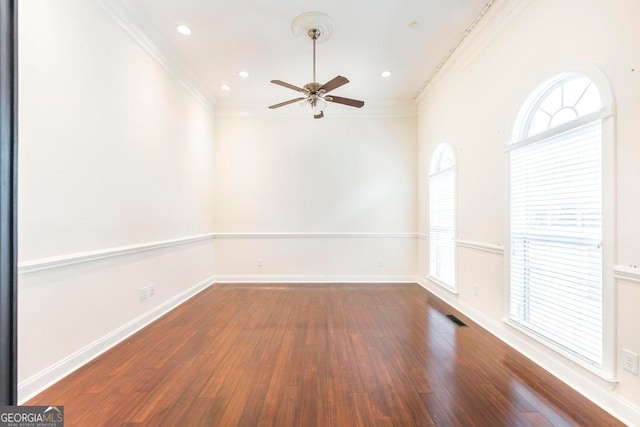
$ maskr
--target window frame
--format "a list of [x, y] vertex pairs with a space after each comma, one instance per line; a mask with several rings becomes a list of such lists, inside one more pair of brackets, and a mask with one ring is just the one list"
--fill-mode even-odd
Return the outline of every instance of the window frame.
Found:
[[[505, 217], [504, 228], [506, 237], [504, 272], [505, 293], [503, 321], [517, 330], [607, 381], [615, 383], [616, 339], [615, 304], [616, 284], [614, 275], [615, 247], [615, 200], [616, 196], [615, 173], [615, 116], [613, 96], [608, 79], [598, 68], [590, 64], [576, 64], [572, 66], [555, 70], [547, 74], [547, 78], [539, 79], [523, 97], [512, 125], [510, 136], [504, 145], [505, 163], [504, 173], [505, 191]], [[601, 120], [602, 168], [602, 301], [603, 353], [602, 366], [598, 368], [561, 347], [531, 332], [510, 319], [511, 284], [510, 280], [511, 260], [511, 194], [510, 169], [511, 163], [510, 152], [522, 147], [581, 126], [595, 120]], [[565, 79], [571, 74], [583, 76], [591, 80], [600, 93], [601, 108], [594, 112], [528, 137], [523, 138], [529, 124], [528, 120], [544, 95], [549, 93], [558, 82]]]
[[[458, 220], [457, 216], [458, 212], [457, 187], [457, 160], [453, 146], [447, 143], [439, 143], [433, 151], [429, 165], [428, 176], [428, 207], [427, 211], [428, 225], [428, 229], [427, 233], [428, 238], [427, 247], [428, 260], [427, 269], [427, 278], [445, 290], [455, 295], [458, 295], [457, 280], [457, 230]], [[453, 233], [452, 237], [453, 241], [453, 270], [452, 275], [453, 284], [451, 285], [432, 275], [431, 270], [431, 205], [430, 200], [432, 183], [431, 178], [438, 175], [450, 171], [452, 172], [453, 210]], [[438, 163], [442, 162], [442, 154], [445, 149], [450, 153], [453, 165], [440, 169]]]

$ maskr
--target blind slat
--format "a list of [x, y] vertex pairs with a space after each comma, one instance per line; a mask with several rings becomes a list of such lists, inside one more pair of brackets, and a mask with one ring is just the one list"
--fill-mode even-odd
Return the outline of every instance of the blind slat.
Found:
[[546, 138], [510, 151], [511, 180], [510, 211], [511, 245], [510, 282], [510, 318], [526, 328], [596, 365], [602, 365], [602, 171], [601, 122], [597, 120], [568, 132]]
[[429, 179], [429, 274], [452, 289], [455, 289], [455, 235], [454, 231], [455, 223], [455, 189], [454, 185], [455, 169], [451, 167], [432, 174]]

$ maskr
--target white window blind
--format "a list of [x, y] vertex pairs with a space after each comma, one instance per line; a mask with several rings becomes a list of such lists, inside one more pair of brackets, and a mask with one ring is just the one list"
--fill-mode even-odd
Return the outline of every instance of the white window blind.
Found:
[[510, 271], [510, 318], [527, 329], [593, 365], [602, 366], [603, 358], [602, 250], [602, 140], [601, 120], [596, 121], [510, 151], [510, 236], [511, 240]]
[[455, 289], [455, 236], [454, 232], [455, 226], [455, 167], [450, 163], [446, 168], [438, 170], [430, 175], [429, 182], [429, 265], [430, 276], [449, 288]]

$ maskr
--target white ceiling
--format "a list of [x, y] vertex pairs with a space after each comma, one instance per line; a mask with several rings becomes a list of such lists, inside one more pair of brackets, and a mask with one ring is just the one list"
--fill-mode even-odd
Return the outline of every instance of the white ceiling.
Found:
[[[348, 77], [350, 83], [334, 91], [335, 95], [365, 100], [364, 110], [373, 106], [411, 103], [417, 92], [454, 44], [481, 13], [488, 0], [325, 0], [321, 2], [305, 0], [103, 0], [138, 36], [151, 42], [161, 53], [200, 94], [219, 105], [250, 106], [266, 106], [297, 97], [297, 92], [269, 83], [275, 78], [301, 87], [312, 80], [312, 44], [310, 40], [296, 38], [291, 31], [292, 20], [303, 12], [318, 11], [331, 16], [336, 24], [331, 38], [317, 45], [317, 78], [321, 84], [338, 75]], [[194, 31], [190, 37], [181, 36], [175, 29], [178, 24], [187, 24]], [[391, 70], [394, 74], [386, 80], [379, 75], [383, 70]], [[238, 76], [240, 69], [249, 72], [251, 76], [246, 80]], [[233, 88], [227, 92], [220, 89], [221, 84], [228, 84]], [[412, 22], [419, 22], [417, 30], [409, 27]], [[331, 108], [350, 109], [332, 103]], [[281, 109], [297, 109], [295, 104]]]

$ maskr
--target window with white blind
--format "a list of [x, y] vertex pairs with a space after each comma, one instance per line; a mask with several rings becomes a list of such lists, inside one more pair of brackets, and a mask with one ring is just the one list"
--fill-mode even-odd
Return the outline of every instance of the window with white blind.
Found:
[[448, 144], [440, 144], [436, 149], [431, 162], [429, 178], [429, 272], [430, 278], [439, 284], [451, 290], [455, 290], [455, 191], [455, 159], [453, 151]]
[[540, 90], [530, 104], [521, 124], [519, 138], [509, 146], [510, 169], [510, 319], [547, 342], [596, 367], [603, 366], [603, 159], [601, 105], [599, 92], [593, 82], [580, 74], [562, 75]]

